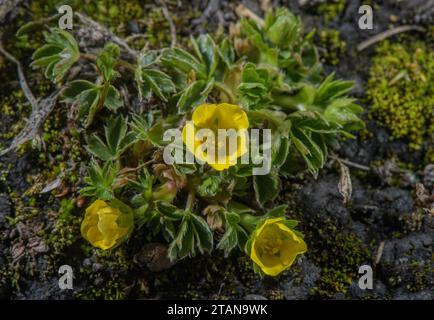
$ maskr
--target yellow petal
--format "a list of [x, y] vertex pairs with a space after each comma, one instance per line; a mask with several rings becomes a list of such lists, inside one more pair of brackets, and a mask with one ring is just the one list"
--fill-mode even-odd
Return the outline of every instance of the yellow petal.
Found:
[[236, 130], [249, 128], [249, 123], [247, 115], [241, 107], [234, 105], [226, 103], [221, 104], [217, 105], [217, 110], [218, 108], [217, 114], [219, 118], [219, 128], [224, 129], [236, 129]]
[[216, 127], [215, 126], [216, 118], [218, 121], [218, 117], [217, 113], [218, 109], [216, 104], [204, 104], [199, 106], [194, 110], [194, 111], [192, 115], [192, 120], [197, 127], [202, 128], [208, 128], [212, 129]]
[[99, 199], [97, 199], [86, 209], [86, 213], [91, 213], [95, 214], [102, 208], [106, 207], [107, 205], [108, 204], [104, 201]]
[[217, 163], [209, 163], [209, 165], [217, 171], [222, 171], [227, 169], [231, 166], [233, 166], [228, 162], [226, 163], [221, 164]]
[[277, 222], [282, 221], [285, 219], [281, 217], [279, 217], [277, 218], [266, 219], [260, 227], [255, 233], [256, 234], [255, 238], [259, 236], [257, 235], [260, 235], [266, 226], [273, 224]]
[[[220, 171], [227, 169], [231, 166], [236, 165], [238, 156], [239, 158], [248, 151], [247, 140], [247, 129], [249, 125], [248, 119], [246, 113], [239, 106], [223, 103], [218, 105], [214, 104], [207, 104], [201, 105], [194, 110], [192, 117], [192, 122], [187, 122], [183, 129], [182, 136], [184, 143], [187, 147], [188, 151], [194, 154], [197, 160], [201, 162], [206, 162], [212, 166], [215, 170]], [[238, 132], [236, 150], [229, 150], [227, 143], [227, 137], [218, 135], [218, 129], [233, 129]], [[209, 144], [206, 138], [202, 140], [196, 138], [196, 134], [199, 129], [210, 129], [214, 134], [216, 139], [223, 140], [218, 142], [212, 141]], [[218, 160], [218, 149], [226, 147], [225, 152], [231, 152], [221, 161]], [[209, 145], [211, 151], [205, 147]]]
[[215, 105], [217, 104], [207, 104], [201, 105], [194, 110], [192, 117], [192, 119], [195, 125], [200, 128], [208, 128], [214, 130], [219, 129], [236, 129], [236, 130], [249, 128], [249, 123], [247, 115], [242, 108], [236, 105], [225, 103]]
[[96, 226], [90, 227], [87, 233], [85, 238], [94, 246], [100, 247], [99, 246], [98, 244], [103, 241], [103, 237], [101, 233]]
[[299, 237], [295, 234], [293, 230], [292, 230], [282, 223], [277, 223], [276, 225], [283, 231], [292, 238], [291, 244], [290, 245], [293, 251], [297, 254], [301, 254], [306, 252], [307, 250], [307, 246], [303, 239]]

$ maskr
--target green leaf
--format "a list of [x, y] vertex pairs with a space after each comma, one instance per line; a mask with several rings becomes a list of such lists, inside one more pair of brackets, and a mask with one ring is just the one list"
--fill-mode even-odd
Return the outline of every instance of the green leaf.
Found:
[[171, 49], [165, 49], [162, 54], [161, 59], [162, 63], [169, 68], [172, 68], [179, 71], [184, 74], [189, 74], [193, 70], [196, 74], [199, 79], [207, 79], [207, 73], [204, 65], [203, 65], [193, 56], [184, 50], [179, 48], [175, 48]]
[[239, 214], [235, 212], [227, 211], [226, 210], [225, 215], [226, 222], [232, 225], [238, 224], [240, 221], [241, 220]]
[[265, 69], [261, 68], [257, 68], [254, 64], [249, 62], [245, 65], [243, 69], [241, 82], [238, 88], [238, 94], [242, 105], [249, 109], [261, 109], [267, 107], [271, 101], [270, 94], [270, 85], [271, 87], [269, 72]]
[[210, 176], [203, 179], [197, 188], [197, 193], [202, 197], [213, 197], [217, 195], [221, 188], [222, 178], [219, 176]]
[[196, 245], [200, 253], [208, 252], [208, 253], [212, 251], [213, 247], [213, 237], [212, 232], [209, 226], [203, 218], [195, 214], [191, 214], [193, 225], [195, 232], [195, 237]]
[[166, 74], [156, 69], [140, 69], [136, 75], [136, 80], [140, 95], [141, 100], [142, 98], [149, 99], [152, 92], [159, 97], [162, 101], [167, 101], [169, 93], [175, 92], [175, 86], [170, 77]]
[[196, 172], [197, 170], [197, 168], [195, 164], [178, 164], [174, 163], [172, 166], [175, 171], [176, 174], [182, 177], [186, 177], [186, 175], [192, 174]]
[[156, 123], [146, 131], [146, 133], [142, 132], [142, 136], [137, 136], [136, 139], [142, 140], [146, 141], [147, 140], [151, 142], [154, 146], [159, 147], [163, 147], [165, 144], [164, 140], [163, 142], [163, 137], [165, 130], [164, 124], [162, 120], [160, 120]]
[[135, 135], [136, 141], [149, 141], [155, 146], [164, 146], [165, 142], [163, 141], [163, 137], [165, 129], [164, 122], [161, 118], [157, 123], [153, 123], [153, 116], [151, 112], [145, 115], [141, 115], [133, 114], [133, 119], [131, 126]]
[[285, 213], [287, 212], [288, 206], [286, 205], [280, 205], [267, 212], [268, 213], [264, 216], [267, 218], [273, 218], [284, 217]]
[[182, 114], [187, 112], [193, 109], [199, 105], [205, 102], [215, 83], [212, 81], [207, 82], [203, 80], [199, 80], [194, 82], [185, 89], [184, 90], [179, 98], [177, 105], [178, 113]]
[[77, 96], [82, 92], [87, 90], [96, 88], [97, 86], [91, 82], [86, 80], [77, 80], [70, 82], [67, 86], [62, 92], [65, 102], [73, 102], [75, 101]]
[[77, 101], [80, 106], [79, 114], [79, 118], [84, 120], [85, 127], [88, 127], [93, 121], [95, 114], [99, 111], [100, 107], [100, 101], [102, 92], [101, 87], [95, 86], [94, 88], [87, 90], [81, 92], [77, 97]]
[[221, 61], [223, 61], [227, 68], [230, 69], [235, 62], [235, 51], [233, 45], [229, 39], [228, 38], [224, 38], [219, 45], [218, 50], [218, 51]]
[[268, 38], [273, 44], [281, 48], [288, 48], [299, 38], [300, 34], [300, 29], [299, 22], [296, 16], [294, 15], [285, 8], [278, 8], [274, 14], [270, 11], [266, 18], [265, 25], [265, 31]]
[[196, 54], [200, 60], [202, 64], [206, 67], [208, 79], [213, 75], [217, 67], [218, 63], [218, 55], [216, 46], [214, 42], [210, 36], [208, 34], [204, 35], [200, 35], [196, 42], [192, 37], [191, 41], [195, 50]]
[[253, 185], [255, 193], [255, 197], [258, 203], [262, 206], [268, 201], [271, 201], [275, 199], [279, 193], [281, 188], [281, 183], [280, 179], [276, 170], [272, 170], [268, 175], [259, 175], [253, 176]]
[[115, 183], [117, 178], [118, 170], [116, 166], [111, 162], [106, 162], [102, 168], [98, 164], [96, 161], [93, 161], [88, 169], [88, 176], [84, 178], [84, 182], [88, 185], [80, 190], [80, 194], [89, 197], [95, 197], [102, 200], [110, 200], [114, 199], [114, 193], [112, 187]]
[[285, 225], [286, 226], [294, 231], [295, 234], [296, 232], [296, 235], [300, 235], [300, 233], [295, 230], [293, 230], [299, 223], [299, 221], [295, 220], [286, 220], [286, 219], [282, 221]]
[[331, 124], [327, 119], [324, 113], [324, 116], [317, 112], [313, 111], [300, 111], [292, 113], [289, 117], [293, 127], [300, 128], [314, 132], [323, 133], [338, 133], [340, 129], [335, 123]]
[[36, 50], [32, 57], [32, 66], [38, 68], [45, 68], [45, 76], [56, 83], [60, 82], [74, 63], [79, 59], [80, 55], [78, 46], [74, 38], [71, 34], [64, 30], [56, 28], [52, 28], [49, 34], [45, 35], [47, 44]]
[[265, 52], [270, 49], [269, 48], [267, 44], [265, 42], [263, 38], [262, 32], [260, 28], [257, 24], [257, 23], [252, 20], [244, 19], [240, 19], [241, 30], [255, 46], [264, 52]]
[[191, 227], [190, 220], [191, 218], [189, 214], [185, 214], [182, 220], [181, 224], [175, 237], [169, 246], [168, 251], [168, 255], [171, 260], [181, 259], [186, 257], [190, 253], [194, 256], [194, 231]]
[[218, 244], [217, 248], [225, 251], [226, 257], [234, 248], [238, 246], [242, 251], [248, 239], [248, 236], [246, 232], [239, 224], [240, 220], [240, 216], [236, 213], [228, 211], [226, 211], [224, 215], [225, 217], [225, 232]]
[[[316, 93], [316, 89], [312, 86], [307, 84], [303, 84], [300, 88], [296, 89], [295, 92], [290, 95], [285, 93], [280, 96], [274, 97], [276, 104], [285, 108], [289, 107], [293, 109], [302, 110], [309, 110], [314, 106], [314, 102]], [[284, 97], [282, 100], [282, 96]]]
[[290, 143], [288, 138], [279, 136], [278, 139], [279, 142], [277, 148], [276, 147], [275, 151], [273, 147], [273, 156], [272, 154], [273, 161], [273, 165], [280, 167], [285, 161], [287, 157], [288, 156]]
[[200, 253], [211, 252], [213, 245], [213, 235], [208, 225], [203, 218], [186, 210], [183, 214], [182, 220], [175, 237], [169, 246], [168, 253], [169, 256], [172, 260], [185, 258], [188, 255], [195, 256], [196, 252], [196, 248]]
[[137, 61], [138, 66], [141, 68], [148, 68], [154, 64], [156, 63], [158, 57], [156, 52], [151, 50], [148, 50], [143, 53], [141, 53]]
[[36, 63], [41, 65], [44, 62], [50, 62], [56, 60], [54, 56], [61, 53], [62, 51], [62, 47], [52, 44], [47, 44], [37, 49], [32, 56], [32, 59], [37, 61]]
[[250, 213], [254, 212], [254, 210], [247, 206], [241, 203], [234, 200], [231, 200], [228, 204], [227, 208], [229, 210], [227, 211], [233, 212], [237, 214]]
[[114, 86], [110, 85], [108, 90], [107, 92], [107, 96], [105, 97], [104, 106], [108, 108], [109, 110], [114, 111], [123, 106], [123, 102], [119, 92]]
[[354, 130], [358, 130], [364, 128], [364, 122], [357, 115], [363, 112], [363, 108], [354, 103], [354, 99], [344, 98], [334, 100], [330, 105], [328, 105], [324, 112], [324, 118], [331, 122], [335, 123], [341, 126], [348, 131]]
[[355, 83], [352, 81], [333, 80], [334, 74], [332, 73], [324, 80], [317, 90], [314, 103], [317, 105], [325, 105], [332, 100], [343, 96], [347, 94], [351, 90]]
[[117, 117], [108, 121], [108, 126], [105, 127], [105, 136], [109, 149], [113, 151], [116, 151], [119, 147], [123, 138], [125, 137], [127, 129], [127, 124], [125, 120], [121, 115]]
[[235, 248], [238, 244], [238, 239], [237, 230], [230, 225], [228, 225], [225, 232], [217, 245], [217, 249], [224, 250], [226, 255]]
[[139, 172], [137, 176], [137, 180], [130, 180], [129, 183], [132, 189], [139, 193], [139, 196], [143, 198], [144, 201], [140, 204], [143, 204], [151, 199], [152, 195], [153, 186], [154, 180], [154, 176], [152, 176], [146, 168], [142, 168]]
[[117, 63], [120, 53], [120, 49], [116, 44], [112, 43], [108, 43], [100, 53], [97, 58], [97, 66], [99, 70], [103, 76], [104, 80], [107, 82], [111, 81], [114, 77], [118, 76], [118, 74], [114, 69], [115, 64]]
[[132, 118], [131, 127], [133, 131], [136, 135], [136, 139], [139, 140], [144, 140], [144, 141], [148, 139], [148, 131], [154, 120], [153, 119], [153, 114], [151, 113], [141, 115], [137, 114], [132, 114]]
[[306, 162], [307, 165], [310, 172], [315, 176], [318, 174], [318, 169], [322, 168], [324, 164], [325, 160], [325, 156], [323, 151], [320, 146], [312, 140], [310, 136], [304, 131], [295, 127], [291, 129], [291, 139], [294, 145]]
[[177, 221], [183, 219], [184, 215], [184, 213], [179, 209], [175, 206], [169, 203], [161, 201], [156, 201], [155, 203], [156, 209], [158, 212], [166, 218], [173, 221]]
[[99, 137], [95, 135], [90, 135], [92, 136], [88, 136], [86, 140], [87, 144], [87, 149], [92, 155], [105, 161], [109, 161], [114, 160], [116, 159], [116, 155], [112, 154], [112, 152]]
[[39, 21], [31, 21], [24, 24], [19, 28], [15, 34], [18, 37], [20, 37], [32, 30], [40, 30], [41, 26], [41, 22]]
[[103, 142], [99, 137], [94, 134], [86, 137], [88, 151], [93, 154], [93, 155], [106, 161], [113, 160], [117, 160], [121, 155], [135, 140], [136, 135], [132, 132], [127, 132], [127, 120], [120, 116], [116, 117], [116, 118], [109, 120], [109, 125], [105, 127], [105, 135], [106, 143]]
[[70, 82], [66, 88], [63, 92], [64, 101], [68, 103], [77, 103], [80, 107], [78, 117], [84, 121], [86, 127], [91, 124], [96, 113], [101, 107], [101, 102], [103, 91], [103, 87], [94, 84], [88, 81], [84, 80], [77, 80]]

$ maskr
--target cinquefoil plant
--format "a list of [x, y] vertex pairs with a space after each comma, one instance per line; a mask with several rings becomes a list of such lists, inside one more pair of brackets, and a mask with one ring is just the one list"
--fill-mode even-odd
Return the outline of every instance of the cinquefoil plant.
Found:
[[[286, 219], [287, 205], [275, 207], [274, 201], [281, 190], [281, 176], [293, 173], [301, 162], [315, 177], [325, 163], [329, 149], [337, 144], [341, 136], [352, 137], [351, 132], [364, 126], [358, 115], [363, 111], [348, 94], [352, 87], [352, 82], [335, 79], [333, 74], [325, 77], [321, 70], [316, 49], [312, 42], [312, 33], [305, 36], [299, 19], [286, 9], [279, 9], [268, 13], [263, 24], [242, 18], [233, 36], [216, 41], [208, 34], [192, 39], [188, 48], [167, 48], [156, 51], [143, 50], [135, 61], [122, 59], [122, 52], [116, 44], [109, 43], [96, 55], [80, 51], [73, 35], [55, 28], [47, 36], [47, 44], [35, 51], [33, 66], [45, 69], [45, 75], [57, 83], [65, 79], [69, 69], [74, 63], [94, 63], [96, 72], [93, 79], [76, 79], [68, 83], [63, 91], [64, 103], [79, 106], [77, 118], [85, 128], [86, 148], [93, 159], [80, 193], [92, 201], [86, 213], [82, 228], [83, 237], [96, 247], [107, 249], [120, 245], [133, 231], [151, 236], [161, 233], [168, 243], [168, 254], [171, 259], [180, 259], [219, 250], [227, 255], [234, 249], [243, 250], [251, 257], [257, 271], [274, 276], [291, 266], [297, 256], [307, 250], [302, 234], [295, 230], [298, 221]], [[165, 164], [162, 155], [164, 146], [163, 133], [170, 128], [188, 128], [193, 129], [272, 129], [272, 166], [269, 175], [253, 176], [254, 164], [240, 164], [237, 160], [246, 152], [241, 143], [221, 166], [215, 165], [205, 156], [201, 165]], [[120, 84], [128, 87], [130, 95], [136, 95], [150, 106], [146, 112], [136, 114], [123, 103], [131, 97], [119, 93]], [[192, 152], [200, 145], [189, 146]], [[184, 142], [179, 148], [188, 149]]]

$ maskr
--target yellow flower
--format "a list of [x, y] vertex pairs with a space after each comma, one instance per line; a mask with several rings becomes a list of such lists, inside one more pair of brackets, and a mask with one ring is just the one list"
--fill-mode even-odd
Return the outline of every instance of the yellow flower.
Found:
[[113, 200], [108, 203], [101, 200], [95, 200], [86, 210], [84, 219], [81, 225], [81, 230], [82, 236], [94, 246], [105, 250], [118, 245], [126, 238], [132, 229], [134, 221], [131, 209], [118, 200]]
[[[183, 140], [190, 152], [194, 154], [197, 159], [201, 161], [206, 162], [216, 170], [221, 171], [226, 169], [236, 164], [238, 158], [247, 152], [247, 130], [249, 127], [249, 121], [247, 116], [240, 106], [225, 103], [220, 104], [204, 104], [197, 107], [194, 111], [192, 117], [192, 121], [187, 122], [183, 129]], [[230, 139], [227, 135], [219, 134], [219, 129], [226, 129], [224, 130], [234, 129], [237, 134], [236, 141], [236, 148], [230, 149]], [[209, 129], [216, 139], [209, 141], [207, 136], [203, 140], [196, 135], [200, 129]], [[219, 153], [222, 153], [225, 157], [219, 161]], [[212, 152], [207, 148], [204, 148], [205, 144], [210, 145]]]
[[307, 247], [303, 239], [298, 236], [289, 228], [284, 223], [285, 218], [274, 218], [272, 219], [268, 219], [254, 231], [254, 232], [251, 244], [250, 255], [251, 259], [258, 265], [265, 274], [272, 276], [276, 276], [277, 275], [291, 266], [298, 255], [306, 252]]

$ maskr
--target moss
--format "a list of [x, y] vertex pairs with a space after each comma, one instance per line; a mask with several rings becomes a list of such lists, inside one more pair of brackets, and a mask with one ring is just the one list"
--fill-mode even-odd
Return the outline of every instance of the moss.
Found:
[[319, 4], [317, 8], [317, 12], [323, 16], [325, 24], [326, 23], [328, 23], [336, 19], [344, 10], [346, 6], [346, 0], [331, 0], [333, 1], [324, 2]]
[[53, 15], [57, 13], [57, 6], [68, 4], [75, 10], [79, 10], [105, 25], [110, 27], [111, 30], [121, 34], [123, 34], [131, 21], [139, 19], [145, 14], [140, 0], [134, 0], [127, 1], [117, 0], [102, 0], [92, 1], [70, 0], [33, 0], [30, 4], [30, 8], [36, 21], [49, 15]]
[[409, 281], [409, 285], [407, 287], [408, 290], [412, 292], [416, 292], [427, 289], [429, 281], [430, 273], [432, 273], [432, 269], [430, 264], [422, 264], [418, 261], [411, 261], [410, 264], [410, 270], [407, 274], [411, 275], [411, 281]]
[[[0, 103], [0, 108], [2, 115], [2, 123], [7, 124], [0, 129], [0, 140], [10, 140], [16, 136], [21, 130], [25, 124], [25, 120], [23, 116], [29, 112], [30, 107], [25, 105], [25, 98], [21, 90], [15, 90], [10, 93], [5, 95], [2, 99]], [[5, 87], [4, 91], [5, 90], [7, 92]]]
[[410, 233], [419, 231], [422, 228], [423, 222], [427, 214], [424, 211], [420, 210], [421, 211], [417, 211], [410, 213], [412, 214], [405, 214], [400, 216], [399, 219], [403, 226], [403, 230], [406, 234], [410, 234]]
[[340, 39], [340, 35], [338, 30], [332, 29], [327, 29], [319, 31], [317, 38], [317, 46], [321, 49], [320, 54], [322, 62], [333, 65], [338, 65], [341, 56], [345, 53], [346, 47], [346, 42]]
[[309, 293], [311, 297], [332, 298], [338, 293], [346, 294], [348, 288], [352, 281], [350, 277], [346, 274], [338, 270], [324, 268], [322, 271], [321, 277], [319, 285], [311, 289]]
[[54, 227], [48, 235], [47, 243], [51, 250], [51, 256], [55, 259], [60, 256], [64, 256], [66, 253], [66, 249], [74, 245], [81, 237], [80, 232], [80, 223], [81, 219], [77, 216], [72, 214], [75, 210], [75, 206], [73, 205], [72, 200], [66, 200], [61, 202], [61, 206], [59, 210], [58, 218], [55, 223]]
[[[142, 48], [145, 44], [151, 48], [162, 48], [170, 46], [172, 39], [169, 23], [163, 13], [161, 7], [150, 11], [143, 20], [147, 30], [144, 33], [143, 43]], [[200, 16], [200, 12], [192, 10], [187, 10], [182, 12], [182, 14], [172, 14], [171, 17], [177, 33], [177, 41], [178, 45], [187, 45], [189, 40], [190, 34], [188, 33], [182, 34], [182, 30], [185, 30], [191, 20]], [[172, 7], [167, 3], [169, 11], [173, 13], [179, 12], [180, 8], [176, 6]], [[134, 43], [136, 46], [141, 43]]]
[[126, 279], [126, 275], [131, 271], [131, 257], [127, 256], [123, 248], [119, 248], [115, 251], [111, 250], [105, 251], [93, 249], [88, 245], [86, 245], [93, 254], [89, 259], [91, 264], [80, 268], [80, 272], [76, 275], [79, 277], [79, 281], [84, 281], [89, 282], [85, 289], [76, 293], [74, 298], [81, 299], [93, 299], [116, 300], [126, 299], [125, 289], [129, 286]]
[[328, 298], [332, 298], [338, 293], [346, 295], [349, 286], [356, 277], [360, 266], [367, 263], [371, 260], [368, 248], [362, 244], [362, 241], [355, 235], [348, 233], [342, 233], [341, 229], [336, 227], [336, 223], [331, 220], [326, 220], [322, 228], [317, 226], [309, 236], [308, 243], [311, 243], [311, 249], [308, 254], [322, 269], [321, 276], [315, 287], [311, 290], [310, 295], [313, 297]]
[[161, 47], [168, 46], [171, 41], [171, 36], [169, 26], [169, 24], [167, 20], [164, 16], [161, 9], [157, 9], [150, 12], [146, 19], [147, 30], [145, 36], [146, 42], [152, 47]]
[[390, 129], [393, 138], [407, 138], [411, 149], [416, 150], [420, 149], [424, 141], [429, 141], [430, 134], [434, 133], [433, 119], [434, 109], [434, 51], [423, 42], [413, 42], [407, 45], [385, 41], [379, 46], [370, 71], [370, 78], [368, 82], [367, 94], [372, 104], [372, 115]]
[[125, 299], [125, 293], [123, 290], [124, 287], [122, 285], [119, 281], [112, 279], [107, 281], [103, 281], [100, 283], [97, 281], [98, 286], [91, 286], [91, 289], [86, 291], [80, 292], [75, 295], [75, 298], [79, 299], [90, 300], [100, 299], [103, 300], [121, 300]]

